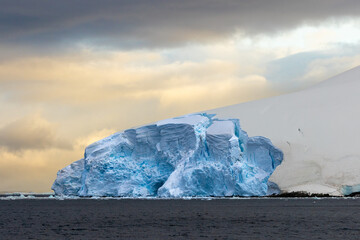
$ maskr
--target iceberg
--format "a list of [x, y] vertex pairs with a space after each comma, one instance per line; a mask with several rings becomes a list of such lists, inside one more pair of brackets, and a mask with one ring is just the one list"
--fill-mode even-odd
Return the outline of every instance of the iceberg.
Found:
[[112, 135], [88, 146], [85, 151], [84, 158], [75, 162], [59, 171], [52, 187], [56, 195], [71, 196], [93, 196], [132, 197], [167, 197], [171, 198], [186, 197], [234, 196], [262, 196], [279, 192], [278, 186], [268, 180], [275, 169], [283, 161], [283, 152], [273, 146], [270, 140], [264, 137], [248, 137], [247, 133], [241, 129], [238, 119], [217, 119], [214, 114], [199, 113], [166, 120], [134, 129], [129, 129]]

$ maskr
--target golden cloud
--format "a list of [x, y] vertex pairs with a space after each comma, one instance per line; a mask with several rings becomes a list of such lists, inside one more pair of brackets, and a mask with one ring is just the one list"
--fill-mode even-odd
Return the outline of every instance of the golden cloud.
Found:
[[58, 139], [56, 135], [55, 126], [56, 125], [52, 124], [45, 119], [38, 115], [33, 115], [31, 116], [27, 116], [12, 122], [6, 125], [0, 129], [0, 146], [7, 148], [10, 151], [14, 151], [18, 152], [27, 149], [33, 149], [58, 148], [70, 148], [71, 146], [65, 142]]

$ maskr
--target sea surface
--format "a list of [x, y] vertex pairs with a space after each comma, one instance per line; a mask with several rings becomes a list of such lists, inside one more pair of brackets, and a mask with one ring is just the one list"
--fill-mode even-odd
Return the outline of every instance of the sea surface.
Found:
[[308, 239], [360, 239], [360, 198], [267, 198], [193, 199], [170, 200], [158, 199], [61, 199], [50, 196], [11, 197], [3, 196], [0, 201], [0, 239]]

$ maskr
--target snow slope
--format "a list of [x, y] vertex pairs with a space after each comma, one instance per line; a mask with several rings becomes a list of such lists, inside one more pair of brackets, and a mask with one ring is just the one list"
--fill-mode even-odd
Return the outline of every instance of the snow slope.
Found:
[[288, 191], [304, 191], [312, 193], [327, 193], [335, 195], [346, 195], [360, 190], [360, 66], [327, 80], [308, 89], [293, 93], [246, 103], [216, 109], [206, 112], [215, 114], [221, 118], [239, 118], [241, 127], [247, 131], [250, 136], [264, 136], [269, 138], [275, 146], [281, 149], [284, 154], [284, 160], [269, 179], [278, 184], [281, 190]]

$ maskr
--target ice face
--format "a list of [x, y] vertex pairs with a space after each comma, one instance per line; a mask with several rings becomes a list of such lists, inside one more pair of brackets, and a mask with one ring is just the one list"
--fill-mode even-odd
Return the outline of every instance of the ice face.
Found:
[[[84, 158], [60, 170], [52, 188], [57, 195], [100, 196], [117, 196], [136, 197], [157, 196], [161, 197], [214, 196], [261, 196], [273, 193], [277, 189], [268, 190], [268, 179], [283, 158], [282, 152], [272, 145], [270, 141], [263, 137], [250, 137], [240, 128], [239, 119], [220, 120], [209, 114], [195, 114], [177, 118], [166, 120], [150, 125], [117, 133], [90, 145], [86, 148]], [[276, 189], [276, 184], [271, 186]]]
[[348, 185], [342, 186], [341, 191], [343, 195], [348, 196], [352, 194], [357, 193], [357, 194], [360, 193], [360, 184], [351, 186]]
[[84, 168], [84, 159], [81, 159], [60, 170], [57, 175], [57, 178], [52, 187], [52, 188], [55, 192], [56, 193], [61, 193], [61, 195], [78, 195], [79, 192], [82, 186], [82, 175]]

